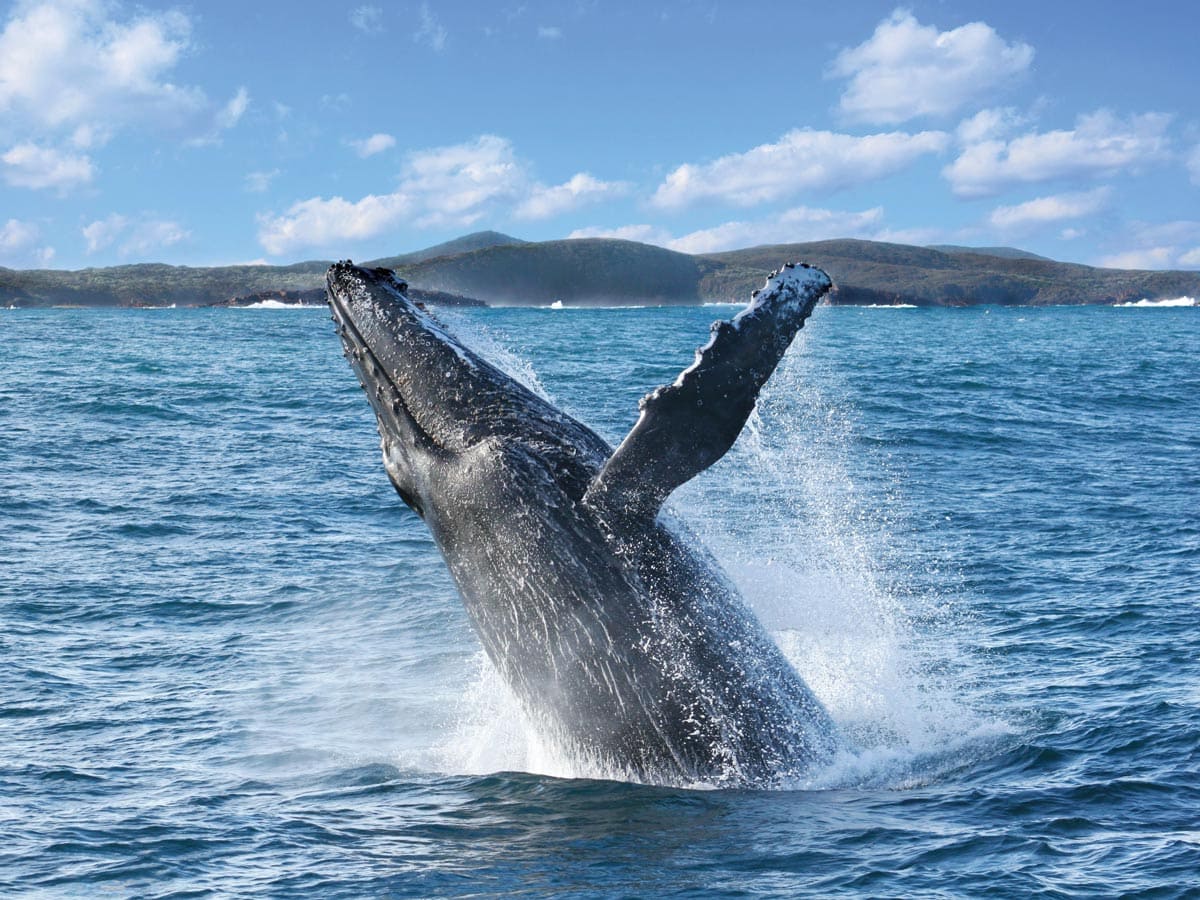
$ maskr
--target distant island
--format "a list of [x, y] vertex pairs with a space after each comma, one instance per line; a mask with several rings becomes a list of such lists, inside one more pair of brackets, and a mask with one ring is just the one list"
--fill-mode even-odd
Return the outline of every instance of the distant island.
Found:
[[[761, 285], [766, 274], [787, 260], [805, 261], [824, 268], [836, 283], [829, 302], [841, 305], [969, 306], [987, 304], [1018, 306], [1112, 304], [1200, 295], [1200, 271], [1116, 270], [1059, 262], [1017, 249], [1002, 247], [918, 246], [848, 239], [765, 246], [696, 256], [632, 241], [598, 238], [529, 242], [487, 230], [418, 251], [363, 263], [395, 269], [413, 287], [414, 299], [437, 305], [682, 305], [709, 302], [740, 302]], [[144, 264], [75, 270], [14, 270], [0, 267], [0, 305], [23, 307], [70, 306], [107, 307], [250, 305], [268, 300], [281, 303], [319, 303], [328, 261], [316, 260], [281, 266], [196, 267]]]
[[[281, 289], [277, 290], [258, 291], [207, 305], [229, 307], [245, 307], [271, 304], [287, 306], [325, 306], [325, 287], [317, 287], [308, 289], [296, 290]], [[419, 304], [430, 304], [444, 306], [466, 306], [480, 307], [488, 305], [482, 301], [444, 291], [430, 290], [410, 287], [408, 291], [409, 298]]]

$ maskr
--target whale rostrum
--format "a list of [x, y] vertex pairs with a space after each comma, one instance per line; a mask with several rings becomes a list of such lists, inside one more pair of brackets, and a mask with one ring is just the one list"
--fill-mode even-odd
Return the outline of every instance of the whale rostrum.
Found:
[[343, 345], [377, 418], [385, 469], [402, 500], [424, 519], [451, 573], [483, 648], [517, 697], [543, 740], [596, 773], [664, 784], [765, 785], [801, 776], [831, 758], [837, 737], [825, 710], [769, 637], [713, 558], [663, 503], [673, 490], [715, 462], [732, 446], [754, 408], [757, 396], [831, 281], [823, 271], [801, 264], [781, 267], [732, 320], [713, 324], [710, 339], [673, 383], [654, 390], [640, 404], [640, 418], [615, 452], [601, 437], [479, 356], [406, 296], [406, 285], [389, 270], [362, 268], [347, 261], [334, 264], [327, 273], [327, 296]]

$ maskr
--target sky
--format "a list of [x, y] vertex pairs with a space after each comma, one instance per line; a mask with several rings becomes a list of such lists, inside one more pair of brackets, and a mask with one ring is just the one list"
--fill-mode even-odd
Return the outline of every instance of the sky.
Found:
[[278, 2], [181, 4], [92, 0], [0, 1], [0, 265], [16, 268], [76, 268], [153, 261], [194, 266], [378, 257], [419, 249], [475, 230], [494, 229], [529, 240], [595, 236], [622, 237], [693, 253], [849, 236], [917, 244], [1009, 245], [1071, 262], [1133, 268], [1200, 268], [1200, 6], [1171, 2], [843, 3], [664, 0], [660, 2]]

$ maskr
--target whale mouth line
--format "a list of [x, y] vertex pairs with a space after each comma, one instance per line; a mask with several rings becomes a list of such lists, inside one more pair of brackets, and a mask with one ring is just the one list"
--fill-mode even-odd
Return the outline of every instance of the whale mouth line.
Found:
[[[331, 286], [326, 291], [328, 303], [336, 315], [347, 357], [362, 379], [364, 390], [372, 407], [398, 423], [399, 416], [403, 415], [412, 428], [431, 446], [444, 449], [420, 424], [407, 403], [400, 388], [377, 354], [371, 347], [356, 324], [346, 304]], [[391, 402], [385, 402], [379, 394], [386, 387]], [[367, 386], [368, 379], [373, 384], [374, 391]], [[385, 437], [397, 438], [396, 433]]]

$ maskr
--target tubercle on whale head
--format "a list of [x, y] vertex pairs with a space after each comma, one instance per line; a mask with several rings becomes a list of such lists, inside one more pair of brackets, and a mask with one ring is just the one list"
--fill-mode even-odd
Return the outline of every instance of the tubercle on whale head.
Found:
[[565, 430], [597, 456], [611, 452], [601, 440], [576, 423], [569, 423], [563, 414], [462, 344], [435, 316], [407, 298], [404, 282], [389, 270], [363, 268], [345, 260], [330, 267], [327, 276], [327, 298], [347, 357], [376, 414], [388, 472], [404, 500], [416, 509], [429, 482], [429, 473], [449, 471], [450, 463], [491, 436], [567, 446], [557, 438]]
[[326, 274], [327, 300], [346, 356], [376, 416], [385, 468], [393, 484], [406, 504], [422, 515], [425, 504], [422, 499], [428, 468], [443, 450], [447, 429], [416, 389], [420, 380], [412, 374], [428, 367], [427, 350], [432, 341], [422, 339], [428, 317], [403, 294], [407, 285], [389, 269], [360, 267], [345, 259], [332, 265]]

